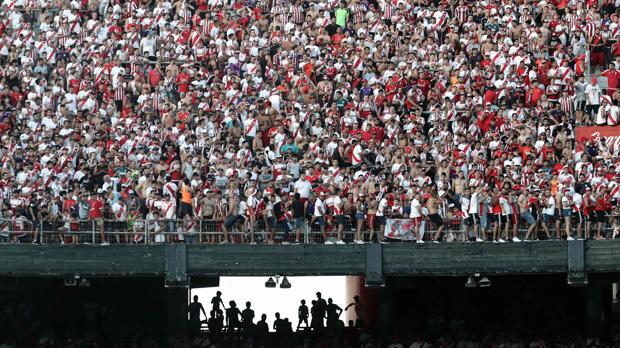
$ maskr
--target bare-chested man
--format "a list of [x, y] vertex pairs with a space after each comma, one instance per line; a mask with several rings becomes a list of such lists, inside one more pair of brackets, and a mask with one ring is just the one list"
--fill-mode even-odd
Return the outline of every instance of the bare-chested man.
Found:
[[223, 244], [229, 243], [229, 237], [228, 239], [229, 232], [233, 227], [240, 217], [239, 212], [239, 203], [237, 198], [232, 190], [229, 190], [227, 205], [226, 217], [224, 222], [222, 226], [224, 240], [220, 243]]
[[437, 227], [436, 233], [433, 238], [433, 243], [440, 243], [439, 239], [445, 227], [444, 219], [439, 215], [439, 207], [441, 203], [441, 199], [433, 192], [426, 202], [426, 205], [429, 212], [429, 217], [430, 221], [434, 223]]

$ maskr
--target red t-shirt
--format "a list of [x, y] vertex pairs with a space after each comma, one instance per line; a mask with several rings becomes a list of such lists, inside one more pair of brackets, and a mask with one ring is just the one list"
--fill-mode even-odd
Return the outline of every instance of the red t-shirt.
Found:
[[101, 218], [102, 214], [101, 210], [103, 207], [103, 203], [100, 199], [96, 198], [95, 199], [91, 199], [88, 203], [90, 204], [89, 216], [93, 219]]
[[620, 71], [616, 70], [607, 70], [600, 74], [608, 78], [608, 89], [615, 89], [618, 87], [618, 83], [620, 76]]
[[161, 74], [158, 70], [154, 69], [148, 72], [150, 73], [148, 74], [149, 84], [153, 87], [154, 87], [158, 85], [161, 79]]
[[191, 83], [190, 76], [186, 73], [182, 72], [177, 75], [176, 83], [177, 83], [179, 90], [180, 93], [186, 93], [189, 91], [189, 87], [190, 81]]

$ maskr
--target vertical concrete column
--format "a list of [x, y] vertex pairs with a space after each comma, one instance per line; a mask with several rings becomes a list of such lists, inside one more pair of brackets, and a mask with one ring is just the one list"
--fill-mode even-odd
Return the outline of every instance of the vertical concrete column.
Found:
[[376, 325], [377, 332], [382, 342], [386, 342], [388, 340], [391, 333], [392, 324], [394, 308], [394, 293], [393, 289], [389, 287], [378, 289], [378, 296], [377, 300], [378, 304], [378, 321]]
[[188, 303], [188, 287], [166, 287], [164, 290], [166, 313], [166, 330], [169, 335], [175, 335], [179, 333], [185, 333], [188, 315], [186, 311]]
[[[376, 324], [378, 316], [378, 289], [374, 288], [369, 288], [364, 285], [366, 281], [364, 276], [347, 276], [346, 281], [346, 298], [347, 302], [346, 305], [353, 302], [354, 296], [359, 296], [364, 308], [363, 313], [363, 320], [366, 326], [370, 328], [374, 328]], [[346, 312], [345, 323], [347, 326], [350, 319], [354, 321], [357, 319], [355, 309], [351, 308]]]
[[601, 334], [601, 330], [610, 313], [612, 301], [611, 294], [611, 284], [603, 282], [593, 282], [584, 288], [583, 297], [584, 295], [584, 327], [586, 336], [591, 337], [598, 336]]

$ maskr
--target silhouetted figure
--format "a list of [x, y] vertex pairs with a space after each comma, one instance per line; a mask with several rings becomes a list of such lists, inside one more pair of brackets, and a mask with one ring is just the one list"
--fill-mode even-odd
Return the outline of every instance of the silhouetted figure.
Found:
[[189, 327], [191, 335], [196, 335], [200, 333], [201, 325], [200, 312], [202, 311], [206, 319], [207, 316], [202, 304], [198, 300], [198, 296], [194, 294], [193, 298], [193, 302], [188, 305], [187, 311], [190, 317], [189, 320]]
[[226, 319], [228, 331], [230, 332], [241, 328], [241, 323], [239, 317], [241, 314], [240, 310], [236, 307], [236, 305], [235, 301], [230, 301], [229, 303], [229, 307], [226, 311]]
[[365, 307], [360, 301], [360, 299], [358, 295], [354, 296], [354, 302], [349, 304], [345, 307], [345, 311], [349, 309], [349, 308], [353, 306], [356, 315], [355, 326], [355, 327], [360, 328], [364, 328], [365, 326], [364, 320], [365, 312]]
[[318, 302], [317, 300], [313, 300], [311, 303], [311, 310], [310, 308], [311, 316], [311, 327], [314, 331], [318, 331], [322, 329], [323, 327], [323, 321], [324, 315], [321, 311], [319, 307]]
[[283, 331], [283, 321], [280, 316], [280, 312], [276, 312], [275, 315], [276, 320], [275, 318], [273, 325], [273, 329], [277, 332], [275, 333], [282, 333]]
[[251, 330], [254, 325], [253, 320], [255, 316], [254, 312], [251, 308], [251, 302], [247, 301], [246, 303], [246, 307], [241, 313], [242, 322], [244, 330], [249, 331]]
[[256, 323], [256, 335], [260, 337], [264, 337], [268, 334], [269, 330], [268, 324], [266, 321], [267, 317], [266, 313], [261, 315], [261, 320]]
[[282, 329], [282, 333], [286, 335], [294, 333], [293, 332], [292, 327], [292, 323], [290, 322], [288, 318], [284, 318], [281, 323]]
[[321, 321], [321, 327], [324, 327], [323, 320], [325, 317], [326, 319], [327, 302], [322, 297], [321, 293], [317, 292], [316, 294], [317, 298], [317, 304], [319, 312], [319, 316]]
[[223, 328], [223, 312], [220, 310], [213, 310], [210, 312], [210, 316], [207, 322], [210, 333], [216, 335], [220, 334]]
[[338, 305], [334, 304], [332, 299], [330, 298], [329, 297], [326, 310], [327, 318], [327, 322], [326, 326], [330, 329], [334, 329], [338, 328], [339, 324], [339, 318], [340, 316], [343, 311]]
[[222, 293], [219, 291], [217, 291], [216, 294], [217, 295], [213, 297], [211, 301], [212, 306], [212, 310], [214, 310], [216, 311], [220, 309], [220, 304], [221, 304], [223, 309], [226, 309], [223, 302], [221, 298]]
[[304, 299], [301, 299], [301, 304], [298, 309], [298, 316], [299, 320], [297, 328], [298, 331], [301, 325], [303, 321], [304, 324], [305, 322], [305, 328], [309, 327], [308, 320], [309, 314], [309, 310]]

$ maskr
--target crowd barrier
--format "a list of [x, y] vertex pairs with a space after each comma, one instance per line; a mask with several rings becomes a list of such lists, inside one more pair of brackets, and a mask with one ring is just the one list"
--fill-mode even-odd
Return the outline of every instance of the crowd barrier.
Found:
[[[166, 243], [219, 243], [223, 241], [222, 220], [131, 220], [127, 221], [109, 220], [103, 221], [103, 234], [108, 242], [121, 244], [132, 243], [145, 243], [149, 244]], [[40, 243], [92, 243], [101, 243], [101, 225], [92, 220], [57, 220], [31, 221], [21, 218], [0, 220], [0, 243], [33, 243], [35, 236]], [[450, 218], [445, 221], [442, 240], [448, 242], [466, 242], [474, 239], [474, 227], [461, 218]], [[388, 219], [385, 241], [413, 241], [415, 237], [409, 219]], [[558, 225], [554, 222], [548, 222], [549, 239], [544, 226], [543, 221], [539, 219], [529, 240], [566, 239], [566, 227], [564, 219]], [[273, 233], [273, 242], [277, 244], [295, 242], [296, 227], [293, 221], [279, 221]], [[506, 236], [506, 225], [497, 220], [498, 235], [505, 240], [511, 240], [515, 229], [519, 239], [524, 239], [530, 226], [525, 220], [519, 219], [516, 229], [512, 223], [508, 223], [508, 232]], [[301, 230], [302, 239], [301, 243], [325, 243], [320, 227], [316, 222], [310, 225], [309, 220], [304, 220]], [[607, 215], [600, 225], [602, 238], [615, 238], [620, 228], [620, 215]], [[580, 227], [573, 218], [569, 228], [572, 237], [578, 238], [578, 228], [581, 228], [581, 237], [596, 238], [599, 226], [599, 222], [583, 223]], [[247, 224], [237, 224], [229, 234], [231, 243], [251, 243]], [[345, 216], [343, 228], [343, 242], [353, 243], [356, 238], [357, 220], [353, 217]], [[254, 231], [254, 243], [266, 243], [271, 239], [262, 219], [257, 219]], [[489, 219], [484, 226], [478, 225], [478, 237], [489, 242], [494, 240], [493, 232], [494, 224]], [[423, 241], [431, 241], [438, 228], [426, 218], [421, 228]], [[336, 242], [337, 230], [336, 222], [328, 218], [325, 230], [328, 240]], [[368, 241], [369, 233], [368, 219], [364, 221], [360, 229], [363, 241]], [[375, 220], [373, 229], [377, 235], [380, 227]], [[590, 232], [585, 237], [586, 229]]]

